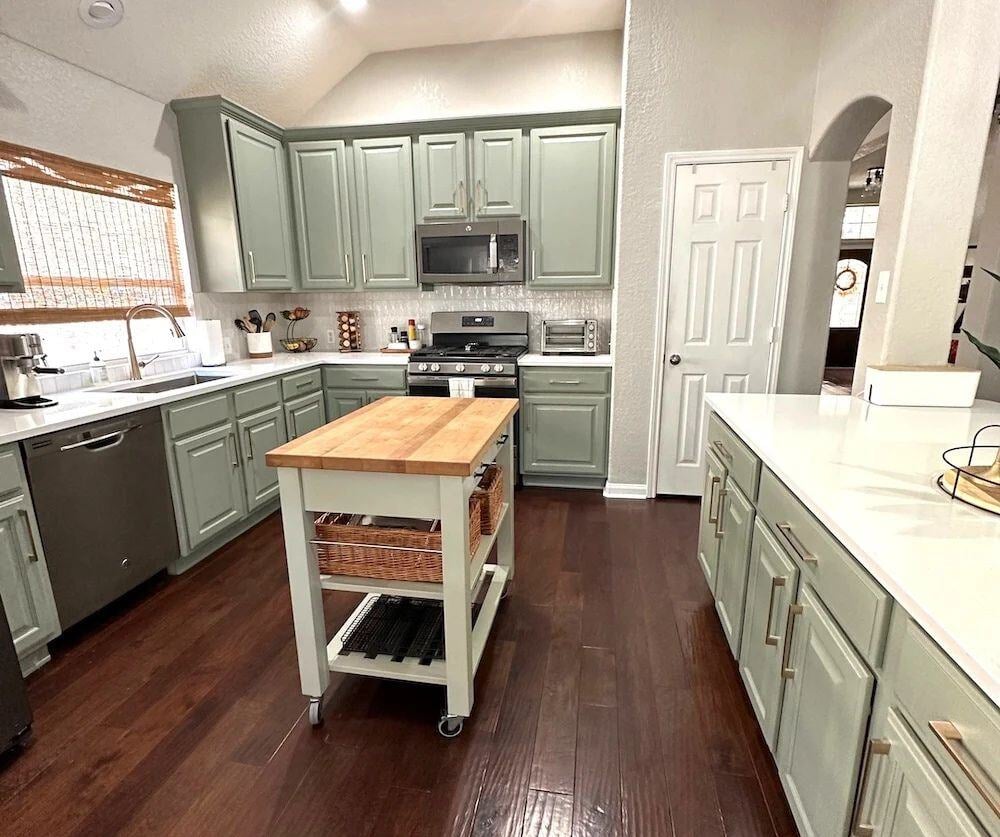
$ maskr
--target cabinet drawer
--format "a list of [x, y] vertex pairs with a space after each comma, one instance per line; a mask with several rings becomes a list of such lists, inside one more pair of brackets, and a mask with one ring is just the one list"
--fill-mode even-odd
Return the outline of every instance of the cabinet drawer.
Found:
[[752, 502], [757, 496], [761, 465], [760, 461], [715, 413], [711, 413], [708, 424], [707, 444], [719, 458], [728, 471], [728, 476], [736, 482]]
[[284, 399], [292, 399], [320, 390], [322, 385], [322, 375], [319, 367], [290, 375], [285, 376], [281, 381], [281, 391]]
[[909, 617], [894, 623], [891, 660], [894, 670], [891, 676], [896, 701], [919, 738], [965, 800], [988, 826], [1000, 830], [1000, 817], [992, 806], [1000, 805], [1000, 712]]
[[13, 445], [0, 450], [0, 495], [22, 490], [22, 481], [20, 465], [20, 451], [17, 445]]
[[405, 368], [369, 366], [328, 366], [323, 369], [323, 381], [325, 387], [356, 389], [383, 389], [406, 390], [406, 375]]
[[279, 403], [281, 399], [278, 379], [270, 379], [242, 387], [234, 392], [235, 412], [237, 416], [244, 416], [265, 409]]
[[812, 585], [846, 634], [869, 663], [876, 667], [880, 664], [892, 599], [856, 561], [768, 469], [764, 469], [760, 482], [758, 512], [768, 523], [782, 547], [802, 567], [803, 579]]
[[228, 393], [220, 393], [203, 398], [186, 401], [164, 408], [164, 416], [171, 438], [179, 438], [209, 427], [228, 422], [230, 413]]
[[521, 371], [522, 390], [527, 393], [551, 393], [558, 392], [606, 394], [610, 393], [611, 369], [596, 369], [576, 367], [527, 368]]

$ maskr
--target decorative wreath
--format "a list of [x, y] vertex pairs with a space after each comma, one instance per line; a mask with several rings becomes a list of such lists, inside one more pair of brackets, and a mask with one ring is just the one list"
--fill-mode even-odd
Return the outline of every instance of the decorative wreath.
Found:
[[858, 282], [858, 276], [855, 270], [849, 267], [844, 267], [837, 275], [835, 279], [835, 286], [836, 290], [845, 295], [854, 289]]

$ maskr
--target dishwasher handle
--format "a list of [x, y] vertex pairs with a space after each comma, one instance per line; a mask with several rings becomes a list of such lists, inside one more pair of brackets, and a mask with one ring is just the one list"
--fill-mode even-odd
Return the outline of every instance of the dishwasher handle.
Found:
[[63, 452], [75, 449], [82, 448], [93, 451], [98, 451], [116, 447], [122, 443], [126, 434], [137, 427], [141, 427], [141, 425], [132, 425], [116, 431], [88, 439], [61, 446], [59, 450]]

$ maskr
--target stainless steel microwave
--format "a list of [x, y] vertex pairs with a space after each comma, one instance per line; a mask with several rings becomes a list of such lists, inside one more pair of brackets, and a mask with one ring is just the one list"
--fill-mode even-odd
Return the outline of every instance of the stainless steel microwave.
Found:
[[515, 284], [524, 282], [524, 256], [525, 222], [520, 219], [503, 219], [494, 221], [423, 224], [417, 226], [418, 277], [421, 284]]

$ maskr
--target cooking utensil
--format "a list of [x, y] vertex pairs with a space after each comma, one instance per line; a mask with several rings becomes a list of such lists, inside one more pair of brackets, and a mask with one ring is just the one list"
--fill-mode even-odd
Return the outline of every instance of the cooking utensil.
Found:
[[264, 332], [270, 332], [276, 322], [276, 316], [274, 312], [271, 312], [266, 315], [264, 322]]
[[241, 318], [237, 318], [233, 321], [237, 329], [244, 332], [249, 333], [250, 329], [248, 327], [247, 323]]
[[256, 309], [250, 309], [248, 319], [254, 327], [256, 332], [259, 333], [263, 330], [263, 320], [258, 310]]

